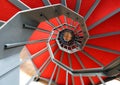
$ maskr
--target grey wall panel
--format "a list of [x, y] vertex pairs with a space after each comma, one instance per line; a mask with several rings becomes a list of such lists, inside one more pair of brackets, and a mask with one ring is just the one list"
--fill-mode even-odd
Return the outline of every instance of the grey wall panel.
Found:
[[0, 25], [1, 27], [4, 23], [5, 22], [1, 22], [0, 20]]
[[19, 67], [14, 69], [15, 70], [9, 71], [13, 68], [12, 67], [16, 66], [20, 61], [19, 58], [20, 57], [18, 53], [17, 55], [11, 56], [6, 58], [0, 59], [0, 85], [19, 85]]
[[5, 78], [0, 79], [0, 85], [19, 85], [19, 68], [16, 68], [15, 70], [5, 76], [3, 77]]
[[17, 16], [16, 16], [10, 21], [5, 25], [4, 24], [4, 28], [3, 26], [1, 30], [0, 28], [0, 58], [11, 56], [15, 54], [19, 53], [22, 48], [22, 47], [15, 48], [9, 49], [4, 49], [4, 44], [9, 43], [13, 43], [22, 41], [26, 41], [28, 39], [32, 32], [31, 30], [27, 30], [23, 29], [22, 25], [24, 24], [22, 23], [29, 22], [32, 20], [28, 19], [25, 21], [24, 21], [21, 19], [25, 17], [21, 17], [19, 13]]

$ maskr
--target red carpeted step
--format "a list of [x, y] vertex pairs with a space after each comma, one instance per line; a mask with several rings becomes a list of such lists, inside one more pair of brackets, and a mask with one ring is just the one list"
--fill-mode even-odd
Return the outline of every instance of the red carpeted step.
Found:
[[94, 4], [95, 0], [82, 0], [81, 5], [79, 12], [80, 15], [85, 16], [89, 10], [92, 5]]
[[38, 30], [36, 30], [36, 32], [35, 30], [29, 39], [30, 40], [36, 40], [41, 39], [45, 39], [49, 37], [49, 33], [42, 32]]
[[89, 34], [92, 35], [98, 34], [102, 34], [110, 32], [120, 31], [120, 26], [119, 22], [120, 18], [120, 13], [117, 13], [117, 14], [113, 16], [107, 20], [97, 26], [93, 29], [89, 31]]
[[41, 28], [47, 30], [52, 31], [53, 27], [50, 25], [45, 21], [43, 22], [41, 22], [38, 26], [38, 28]]
[[100, 67], [97, 63], [92, 60], [87, 56], [84, 54], [80, 52], [77, 52], [77, 53], [81, 60], [85, 68], [99, 68]]
[[73, 85], [72, 82], [72, 75], [68, 73], [68, 85]]
[[[37, 42], [39, 43], [30, 44], [26, 45], [26, 46], [31, 54], [33, 54], [41, 50], [46, 47], [46, 43], [44, 42]], [[39, 40], [44, 38], [40, 38], [41, 36], [42, 35], [43, 35], [43, 34], [36, 31], [36, 32], [33, 33], [33, 37], [32, 35], [31, 38], [28, 40]], [[37, 35], [36, 36], [36, 34], [37, 34]], [[45, 33], [44, 35], [45, 36]]]
[[[56, 33], [54, 32], [52, 36], [51, 35], [51, 39], [56, 39], [57, 37]], [[49, 35], [49, 37], [50, 37], [50, 36]]]
[[79, 23], [75, 21], [74, 20], [73, 26], [75, 26], [76, 27]]
[[56, 43], [56, 40], [52, 40], [48, 43], [51, 45]]
[[[68, 17], [66, 17], [67, 23], [68, 24], [73, 26], [73, 19], [72, 19]], [[74, 28], [69, 26], [67, 26], [67, 29], [69, 29], [74, 31]]]
[[71, 54], [70, 56], [72, 67], [72, 69], [77, 70], [83, 69], [82, 68], [80, 64], [76, 58], [74, 54]]
[[75, 30], [73, 31], [79, 35], [83, 36], [82, 27], [81, 29], [80, 23]]
[[109, 64], [117, 58], [118, 58], [119, 55], [107, 52], [96, 49], [91, 48], [87, 47], [86, 46], [84, 50], [87, 52], [99, 61], [103, 64], [104, 64], [104, 66], [108, 65]]
[[13, 5], [7, 0], [0, 0], [0, 20], [7, 21], [9, 19], [19, 11], [21, 10], [19, 9]]
[[110, 49], [118, 51], [120, 51], [120, 44], [119, 46], [120, 42], [120, 34], [119, 34], [117, 35], [116, 35], [105, 37], [92, 39], [88, 40], [87, 44], [91, 44], [96, 46], [100, 46], [101, 47]]
[[45, 52], [41, 54], [42, 55], [36, 56], [36, 57], [32, 59], [34, 64], [35, 64], [35, 66], [39, 69], [43, 64], [50, 56], [48, 51]]
[[62, 24], [65, 23], [65, 19], [64, 15], [60, 15], [62, 16], [59, 16], [59, 18]]
[[[54, 30], [54, 33], [57, 34], [60, 32], [58, 30]], [[60, 30], [62, 30], [62, 28], [57, 28]], [[56, 34], [56, 36], [57, 36], [57, 35]]]
[[[37, 43], [26, 45], [31, 54], [33, 54], [39, 51], [45, 47], [46, 47], [46, 42], [39, 42], [41, 43]], [[49, 33], [43, 32], [36, 30], [35, 30], [29, 39], [30, 40], [36, 40], [45, 39], [49, 39], [47, 38], [51, 35]], [[51, 31], [53, 28], [46, 22], [41, 22], [38, 26], [38, 28], [40, 28]]]
[[[37, 42], [39, 43], [30, 44], [26, 45], [26, 46], [32, 55], [33, 54], [37, 52], [46, 47], [46, 42]], [[29, 41], [33, 40], [37, 40], [46, 39], [50, 36], [49, 35], [48, 33], [41, 32], [36, 30], [36, 32], [35, 30], [29, 39]]]
[[91, 82], [89, 78], [85, 76], [81, 77], [83, 78], [83, 81], [85, 85], [90, 85], [91, 83]]
[[[57, 80], [56, 79], [57, 74], [59, 69], [58, 65], [57, 67], [53, 77], [53, 81]], [[55, 83], [56, 83], [56, 82], [55, 81]]]
[[58, 85], [65, 85], [66, 79], [66, 71], [60, 68], [60, 70], [57, 82]]
[[55, 56], [55, 60], [56, 59], [61, 62], [60, 60], [62, 53], [62, 51], [60, 49]]
[[51, 61], [42, 73], [41, 76], [41, 77], [48, 78], [50, 79], [53, 73], [53, 71], [55, 67], [56, 64], [55, 64]]
[[93, 80], [94, 84], [96, 84], [101, 83], [98, 77], [96, 76], [92, 76], [91, 79]]
[[[83, 85], [84, 84], [85, 85], [90, 85], [91, 83], [88, 77], [83, 77], [81, 75], [81, 77], [80, 79], [80, 76], [75, 76], [74, 75], [74, 79], [75, 85], [79, 85]], [[83, 80], [83, 84], [82, 84], [81, 78]]]
[[68, 53], [64, 52], [64, 54], [63, 58], [62, 63], [69, 67], [70, 67], [69, 61], [68, 56], [69, 58]]
[[61, 0], [49, 0], [51, 4], [60, 4], [61, 2]]
[[71, 24], [73, 21], [71, 18], [67, 17], [67, 24]]
[[53, 53], [58, 49], [58, 45], [56, 44], [55, 46], [51, 48]]
[[[82, 81], [83, 80], [84, 85], [91, 85], [91, 83], [90, 78], [91, 78], [95, 85], [101, 83], [97, 76], [88, 77], [82, 76], [81, 75], [82, 80], [80, 78], [79, 76], [74, 76], [74, 81], [75, 85], [82, 85]], [[107, 78], [106, 77], [102, 77], [103, 80]]]
[[45, 42], [41, 42], [41, 43], [32, 44], [26, 45], [27, 48], [31, 54], [31, 55], [34, 54], [39, 51], [46, 47], [46, 43]]
[[88, 19], [86, 23], [87, 23], [87, 26], [90, 26], [91, 25], [97, 21], [101, 19], [111, 13], [115, 10], [119, 8], [120, 8], [120, 1], [118, 0], [113, 0], [115, 1], [111, 0], [101, 0], [101, 1], [94, 11]]
[[[96, 76], [92, 76], [91, 78], [93, 81], [95, 85], [100, 84], [101, 83], [99, 78]], [[104, 80], [108, 77], [100, 77]]]
[[80, 82], [80, 77], [78, 76], [74, 76], [74, 84], [77, 85], [82, 85], [81, 80]]
[[59, 26], [60, 25], [57, 20], [56, 18], [53, 18], [49, 20], [54, 26]]
[[66, 0], [67, 7], [73, 10], [74, 12], [76, 5], [76, 0]]
[[31, 8], [35, 8], [44, 6], [44, 4], [42, 0], [20, 0], [23, 2]]

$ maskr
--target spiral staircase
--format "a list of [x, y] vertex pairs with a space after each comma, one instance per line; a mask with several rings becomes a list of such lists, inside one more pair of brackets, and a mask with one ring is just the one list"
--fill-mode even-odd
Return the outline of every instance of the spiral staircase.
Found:
[[[36, 72], [31, 78], [25, 85], [29, 85], [33, 80], [37, 82], [39, 79], [43, 79], [48, 82], [48, 85], [54, 84], [57, 85], [94, 85], [101, 84], [105, 85], [105, 82], [116, 78], [120, 76], [120, 23], [119, 25], [120, 19], [120, 0], [1, 0], [0, 3], [0, 61], [2, 69], [0, 69], [0, 79], [6, 75], [13, 71], [21, 65], [29, 60], [33, 62]], [[24, 46], [27, 48], [31, 55], [31, 56], [27, 58], [22, 61], [19, 61], [19, 55], [21, 51]], [[13, 64], [5, 65], [11, 61], [13, 61], [16, 55], [16, 59]]]

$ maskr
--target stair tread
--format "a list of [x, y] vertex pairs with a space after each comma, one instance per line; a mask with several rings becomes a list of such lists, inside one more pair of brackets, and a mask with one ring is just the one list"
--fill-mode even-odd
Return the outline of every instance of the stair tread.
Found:
[[[119, 8], [120, 6], [119, 0], [114, 0], [114, 2], [111, 0], [104, 0], [106, 1], [101, 0], [99, 4], [93, 12], [86, 22], [87, 26], [89, 26], [98, 21], [104, 17], [111, 13], [115, 10]], [[108, 2], [109, 2], [109, 3], [108, 4]], [[106, 11], [106, 9], [107, 9], [107, 10]]]

